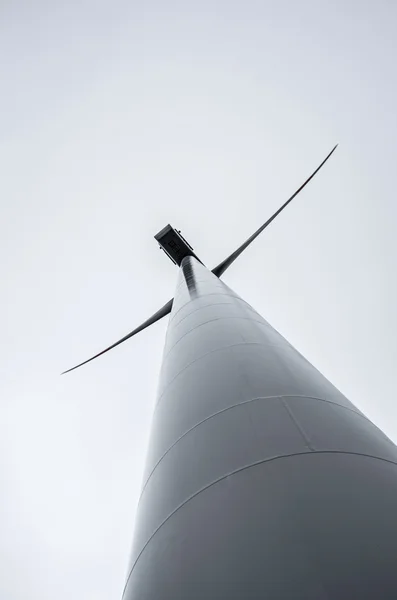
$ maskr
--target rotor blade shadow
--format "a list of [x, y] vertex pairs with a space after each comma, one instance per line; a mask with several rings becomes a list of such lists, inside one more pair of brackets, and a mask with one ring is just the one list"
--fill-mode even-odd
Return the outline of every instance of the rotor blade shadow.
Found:
[[191, 266], [191, 264], [186, 258], [182, 262], [181, 268], [182, 274], [186, 284], [190, 298], [192, 299], [196, 298], [198, 294], [197, 291], [197, 287], [196, 283], [195, 274]]

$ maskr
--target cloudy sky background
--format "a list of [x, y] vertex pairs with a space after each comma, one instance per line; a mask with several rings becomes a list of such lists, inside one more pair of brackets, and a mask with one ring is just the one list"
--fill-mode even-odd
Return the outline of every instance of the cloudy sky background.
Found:
[[337, 141], [341, 145], [316, 179], [228, 271], [224, 280], [248, 301], [326, 376], [396, 442], [397, 416], [395, 389], [397, 353], [397, 257], [396, 224], [397, 77], [395, 68], [397, 13], [395, 2], [226, 0], [201, 2], [125, 1], [36, 2], [3, 0], [0, 5], [1, 298], [0, 331], [0, 597], [9, 600], [118, 600], [123, 589], [166, 327], [166, 319], [106, 356], [63, 378], [58, 373], [105, 347], [132, 329], [172, 296], [177, 270], [158, 249], [152, 236], [169, 222], [179, 228], [205, 263], [212, 268], [274, 212], [320, 162]]

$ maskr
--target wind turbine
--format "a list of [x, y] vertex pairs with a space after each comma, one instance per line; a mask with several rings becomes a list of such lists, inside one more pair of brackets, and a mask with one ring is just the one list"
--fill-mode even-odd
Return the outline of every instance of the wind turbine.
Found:
[[144, 323], [98, 354], [74, 367], [70, 371], [100, 356], [170, 313], [144, 480], [138, 508], [131, 559], [123, 595], [124, 600], [306, 600], [397, 599], [397, 447], [252, 308], [220, 279], [222, 274], [301, 191], [331, 156], [337, 146], [280, 209], [238, 248], [211, 271], [200, 260], [178, 230], [168, 225], [155, 236], [161, 247], [180, 268], [174, 297]]

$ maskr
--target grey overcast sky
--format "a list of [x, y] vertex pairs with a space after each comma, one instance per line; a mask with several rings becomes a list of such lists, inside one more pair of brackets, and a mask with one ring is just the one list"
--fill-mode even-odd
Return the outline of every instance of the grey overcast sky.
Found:
[[82, 0], [78, 2], [3, 0], [0, 5], [1, 301], [0, 402], [0, 597], [5, 600], [118, 600], [123, 589], [166, 327], [166, 319], [102, 358], [64, 377], [58, 374], [124, 335], [172, 296], [177, 273], [170, 261], [158, 249], [152, 235], [169, 222], [180, 229], [206, 264], [212, 268], [253, 231], [295, 190], [338, 141], [341, 145], [315, 180], [228, 271], [224, 278], [378, 426], [397, 442], [396, 372], [397, 330], [396, 152], [397, 148], [397, 4], [391, 0], [320, 0], [120, 1]]

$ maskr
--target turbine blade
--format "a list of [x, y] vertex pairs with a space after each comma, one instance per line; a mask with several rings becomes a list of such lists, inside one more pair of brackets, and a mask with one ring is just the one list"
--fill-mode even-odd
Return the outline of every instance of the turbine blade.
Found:
[[323, 161], [311, 175], [277, 211], [253, 234], [236, 250], [213, 269], [212, 272], [219, 277], [221, 276], [238, 257], [259, 235], [286, 207], [312, 179], [331, 156], [337, 147], [337, 144], [335, 146]]
[[148, 319], [135, 329], [122, 338], [105, 349], [92, 357], [77, 365], [63, 372], [62, 374], [65, 374], [84, 365], [114, 348], [128, 339], [132, 337], [141, 331], [150, 326], [171, 312], [173, 301], [173, 299], [171, 299], [161, 308]]

